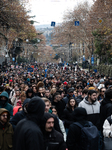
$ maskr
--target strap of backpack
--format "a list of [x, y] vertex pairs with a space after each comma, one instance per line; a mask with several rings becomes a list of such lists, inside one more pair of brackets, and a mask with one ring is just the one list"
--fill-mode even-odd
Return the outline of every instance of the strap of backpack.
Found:
[[[79, 123], [79, 122], [75, 122], [73, 123], [81, 128], [85, 127]], [[88, 121], [88, 123], [87, 121], [88, 125], [93, 126], [92, 122]]]
[[78, 122], [74, 122], [74, 124], [81, 128], [83, 128], [83, 126]]
[[112, 124], [112, 120], [110, 115], [107, 119], [110, 125]]

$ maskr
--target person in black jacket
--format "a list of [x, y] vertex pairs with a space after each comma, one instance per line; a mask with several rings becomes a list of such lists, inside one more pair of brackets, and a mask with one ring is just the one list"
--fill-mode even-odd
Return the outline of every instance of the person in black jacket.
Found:
[[49, 113], [45, 113], [43, 118], [42, 125], [42, 130], [44, 138], [44, 150], [66, 150], [66, 145], [64, 141], [63, 135], [59, 132], [54, 129], [54, 119], [53, 115]]
[[12, 149], [17, 150], [43, 150], [44, 141], [43, 140], [43, 136], [39, 126], [40, 126], [42, 117], [43, 117], [45, 109], [45, 104], [43, 100], [39, 97], [33, 97], [30, 101], [28, 105], [27, 110], [28, 113], [26, 118], [21, 120], [17, 125], [15, 129], [14, 136], [14, 148]]
[[76, 99], [75, 101], [74, 97], [71, 97], [69, 100], [67, 105], [63, 112], [62, 119], [63, 120], [66, 131], [67, 132], [69, 128], [69, 127], [73, 122], [74, 121], [73, 118], [73, 113], [75, 109], [77, 106]]
[[54, 95], [53, 102], [52, 100], [52, 105], [56, 106], [58, 115], [60, 119], [61, 119], [63, 112], [65, 108], [66, 104], [61, 98], [61, 96], [59, 92], [56, 92]]
[[15, 128], [18, 122], [26, 117], [27, 111], [26, 109], [30, 100], [32, 100], [30, 98], [26, 98], [23, 103], [22, 110], [23, 111], [18, 112], [11, 118], [10, 123], [12, 124], [13, 128], [14, 131], [15, 129]]
[[[81, 146], [80, 144], [81, 130], [77, 125], [73, 124], [71, 124], [68, 132], [67, 139], [66, 144], [67, 142], [67, 148], [70, 150], [80, 150], [80, 146]], [[85, 108], [77, 107], [79, 108], [76, 108], [73, 114], [74, 121], [78, 122], [82, 125], [84, 126], [88, 121], [86, 120], [87, 118], [87, 113]]]
[[70, 97], [75, 97], [74, 93], [73, 93], [75, 89], [73, 88], [69, 88], [67, 91], [67, 96], [63, 98], [63, 101], [67, 104]]
[[32, 88], [29, 88], [26, 92], [26, 96], [27, 98], [31, 98], [34, 97], [34, 93]]
[[108, 118], [112, 113], [112, 89], [109, 89], [105, 91], [105, 97], [101, 103], [100, 110], [100, 117], [101, 121], [100, 119], [100, 123], [101, 131], [103, 129], [103, 125], [106, 118], [107, 120], [107, 116]]

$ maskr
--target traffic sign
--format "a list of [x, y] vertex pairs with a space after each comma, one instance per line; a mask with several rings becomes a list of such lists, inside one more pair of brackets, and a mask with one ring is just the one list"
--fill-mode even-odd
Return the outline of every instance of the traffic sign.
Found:
[[79, 21], [75, 21], [75, 26], [79, 26], [80, 22], [79, 24]]
[[56, 24], [53, 20], [51, 23], [52, 24], [50, 25], [55, 27], [55, 23]]
[[104, 21], [101, 19], [102, 18], [98, 19], [99, 24], [100, 24]]
[[94, 62], [94, 57], [92, 55], [91, 59], [91, 63], [93, 66]]
[[85, 56], [83, 56], [83, 61], [85, 61]]

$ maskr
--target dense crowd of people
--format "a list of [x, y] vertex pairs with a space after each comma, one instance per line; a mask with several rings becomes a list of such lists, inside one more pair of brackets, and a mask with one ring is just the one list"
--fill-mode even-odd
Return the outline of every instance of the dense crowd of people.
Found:
[[[0, 149], [3, 150], [56, 150], [94, 150], [104, 150], [104, 137], [112, 137], [112, 77], [106, 76], [103, 74], [96, 73], [92, 71], [90, 73], [86, 70], [80, 69], [77, 64], [68, 64], [63, 66], [59, 64], [49, 63], [45, 64], [41, 63], [38, 64], [36, 62], [33, 66], [33, 73], [28, 69], [30, 65], [25, 65], [23, 64], [11, 67], [7, 67], [5, 71], [0, 71]], [[77, 122], [83, 126], [88, 125], [90, 121], [94, 127], [94, 131], [98, 131], [98, 137], [91, 148], [87, 148], [88, 142], [85, 149], [82, 143], [81, 137], [82, 131]]]

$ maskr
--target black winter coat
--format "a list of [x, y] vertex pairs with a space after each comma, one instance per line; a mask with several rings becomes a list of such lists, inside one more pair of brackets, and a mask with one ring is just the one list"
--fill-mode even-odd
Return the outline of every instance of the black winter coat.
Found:
[[66, 103], [62, 100], [58, 101], [60, 102], [56, 102], [52, 101], [52, 105], [54, 105], [57, 109], [58, 116], [61, 120], [61, 118], [63, 114], [64, 108], [65, 110]]
[[41, 118], [43, 117], [45, 109], [45, 104], [40, 97], [33, 97], [30, 101], [28, 105], [27, 110], [28, 113], [26, 118], [21, 120], [17, 125], [15, 129], [14, 136], [14, 145], [13, 143], [14, 147], [13, 150], [43, 150], [44, 141], [43, 140], [43, 135], [39, 127], [39, 126], [41, 122]]
[[10, 123], [12, 124], [14, 131], [15, 129], [15, 128], [18, 122], [26, 117], [26, 113], [22, 110], [23, 111], [18, 112], [11, 118]]
[[54, 129], [53, 128], [52, 132], [48, 133], [48, 132], [44, 134], [44, 150], [66, 150], [66, 145], [63, 138], [63, 135], [59, 133], [59, 132]]
[[100, 113], [100, 120], [101, 118], [100, 122], [100, 126], [101, 130], [103, 128], [103, 124], [105, 120], [105, 118], [106, 120], [108, 116], [109, 117], [112, 113], [112, 101], [108, 99], [104, 98], [105, 99], [101, 102]]
[[[16, 127], [14, 134], [15, 135], [14, 140], [14, 149], [12, 150], [43, 150], [43, 136], [41, 131], [37, 124], [34, 122], [25, 118], [26, 119], [21, 120]], [[17, 133], [18, 135], [16, 138]]]
[[[81, 150], [80, 147], [80, 141], [81, 135], [81, 131], [80, 127], [76, 126], [78, 125], [72, 124], [71, 124], [69, 128], [69, 130], [67, 135], [67, 139], [66, 143], [67, 143], [68, 150]], [[80, 120], [79, 124], [80, 123], [84, 126], [87, 122], [88, 121], [83, 121], [81, 122]]]
[[63, 112], [62, 119], [64, 123], [65, 128], [69, 128], [69, 127], [74, 121], [73, 116], [73, 112], [75, 111], [73, 111], [67, 107], [66, 107]]

